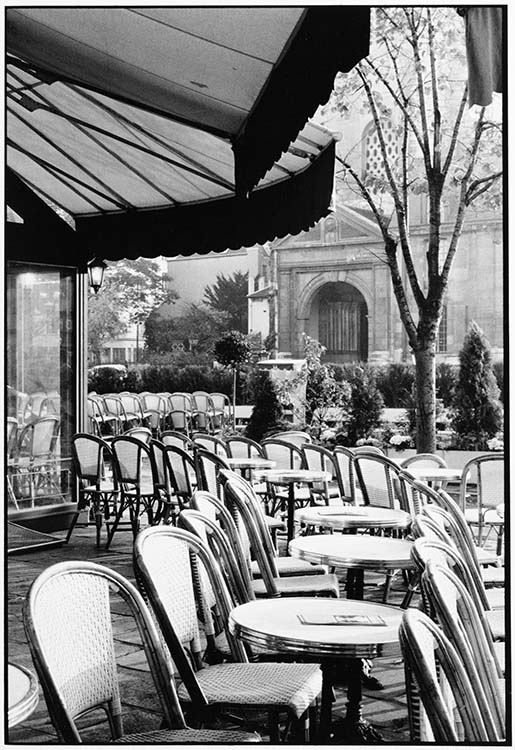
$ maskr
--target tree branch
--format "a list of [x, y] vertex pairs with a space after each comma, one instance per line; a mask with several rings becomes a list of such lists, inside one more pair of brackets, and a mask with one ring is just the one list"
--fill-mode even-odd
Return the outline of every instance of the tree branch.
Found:
[[468, 206], [480, 195], [488, 190], [496, 181], [502, 177], [503, 172], [498, 172], [487, 177], [473, 181], [469, 186], [466, 193], [466, 205]]
[[468, 96], [468, 86], [466, 83], [461, 99], [459, 108], [454, 125], [449, 147], [442, 171], [443, 176], [445, 180], [452, 162], [456, 148], [459, 134]]
[[427, 8], [429, 50], [430, 60], [434, 124], [433, 143], [433, 166], [435, 171], [439, 173], [441, 169], [441, 115], [439, 103], [438, 85], [434, 47], [434, 28], [431, 13], [431, 9]]
[[430, 156], [429, 136], [424, 91], [424, 85], [419, 47], [418, 46], [418, 39], [413, 18], [413, 11], [409, 12], [405, 7], [404, 10], [411, 32], [411, 41], [415, 64], [415, 70], [418, 83], [418, 89], [420, 113], [422, 129], [422, 138], [423, 144], [422, 151], [427, 174], [429, 179], [432, 167]]

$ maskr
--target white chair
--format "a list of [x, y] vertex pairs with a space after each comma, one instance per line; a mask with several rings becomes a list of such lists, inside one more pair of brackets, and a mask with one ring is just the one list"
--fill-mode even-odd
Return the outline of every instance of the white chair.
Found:
[[[106, 739], [127, 744], [222, 743], [257, 741], [257, 736], [235, 731], [194, 730], [187, 728], [175, 689], [171, 662], [164, 650], [150, 611], [135, 587], [117, 572], [95, 563], [81, 561], [59, 563], [48, 568], [34, 581], [28, 593], [23, 613], [25, 629], [34, 664], [42, 687], [51, 721], [64, 744], [75, 744], [83, 742], [76, 719], [92, 711], [103, 709], [107, 716]], [[121, 691], [123, 684], [118, 678], [112, 620], [113, 612], [111, 600], [116, 594], [123, 598], [124, 616], [131, 617], [136, 626], [150, 671], [156, 698], [155, 707], [161, 710], [167, 729], [125, 734], [122, 710]]]

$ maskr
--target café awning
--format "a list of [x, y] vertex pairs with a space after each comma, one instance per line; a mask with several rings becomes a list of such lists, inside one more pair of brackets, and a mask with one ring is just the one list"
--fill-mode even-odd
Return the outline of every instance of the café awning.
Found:
[[327, 212], [331, 197], [334, 162], [334, 138], [328, 131], [307, 121], [319, 105], [328, 99], [337, 72], [350, 70], [369, 50], [369, 8], [334, 6], [330, 7], [251, 7], [245, 8], [153, 7], [11, 8], [7, 10], [7, 172], [74, 218], [77, 237], [87, 253], [113, 259], [146, 255], [201, 252], [253, 244], [307, 229]]

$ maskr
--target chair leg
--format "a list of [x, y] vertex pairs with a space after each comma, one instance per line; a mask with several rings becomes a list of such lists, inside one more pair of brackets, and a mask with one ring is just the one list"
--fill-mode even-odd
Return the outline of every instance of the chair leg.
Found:
[[276, 712], [270, 711], [268, 715], [268, 722], [270, 742], [272, 744], [278, 744], [280, 741], [279, 718]]
[[384, 586], [383, 599], [383, 603], [387, 603], [392, 581], [395, 574], [395, 570], [390, 570], [386, 575], [385, 585]]

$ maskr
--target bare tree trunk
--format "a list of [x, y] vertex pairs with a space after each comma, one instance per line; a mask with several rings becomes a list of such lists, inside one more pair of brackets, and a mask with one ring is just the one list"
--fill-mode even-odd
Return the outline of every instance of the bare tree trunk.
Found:
[[233, 431], [236, 432], [236, 418], [235, 414], [236, 404], [237, 376], [237, 372], [236, 368], [233, 368], [233, 394], [232, 423]]
[[416, 428], [416, 445], [417, 453], [434, 453], [436, 449], [436, 427], [435, 423], [436, 411], [436, 399], [435, 390], [436, 378], [435, 355], [435, 340], [424, 341], [414, 353], [416, 364], [416, 405], [417, 409]]

